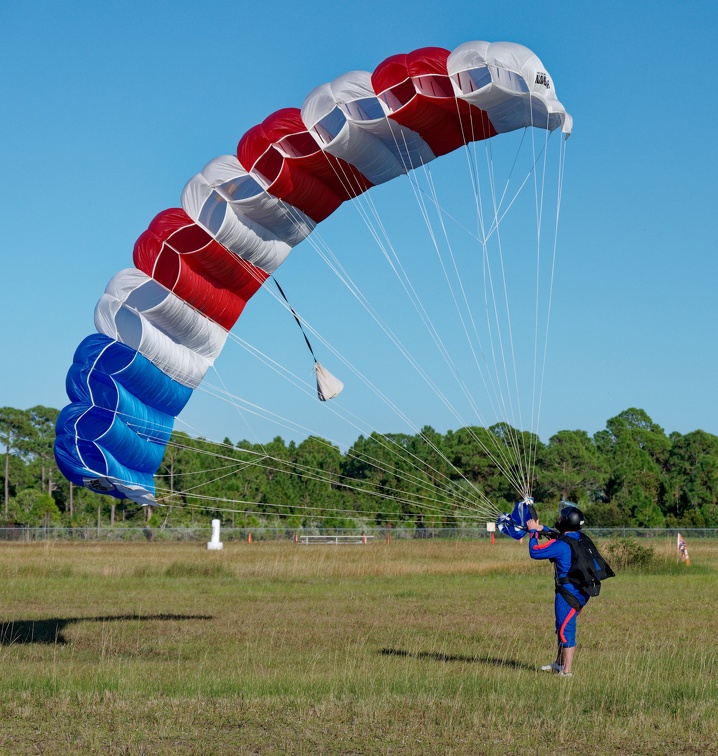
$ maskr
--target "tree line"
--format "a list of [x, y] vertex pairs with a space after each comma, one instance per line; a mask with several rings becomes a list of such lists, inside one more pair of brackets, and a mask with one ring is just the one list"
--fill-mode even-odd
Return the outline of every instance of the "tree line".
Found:
[[498, 451], [505, 467], [516, 470], [522, 465], [523, 449], [531, 449], [536, 461], [533, 494], [548, 523], [560, 500], [574, 501], [586, 512], [589, 527], [718, 527], [718, 437], [701, 430], [668, 434], [641, 409], [631, 408], [608, 420], [605, 428], [592, 436], [582, 430], [561, 430], [544, 443], [501, 422], [488, 428], [468, 427], [442, 434], [427, 426], [418, 433], [360, 436], [346, 453], [318, 436], [287, 444], [280, 436], [265, 444], [225, 440], [221, 445], [174, 431], [156, 478], [159, 507], [145, 508], [69, 484], [57, 470], [53, 455], [55, 409], [39, 406], [26, 410], [0, 407], [0, 441], [3, 453], [3, 502], [0, 519], [3, 526], [102, 525], [122, 526], [167, 523], [174, 526], [205, 524], [214, 517], [241, 528], [261, 525], [343, 527], [453, 527], [477, 523], [464, 503], [477, 488], [502, 511], [510, 511], [517, 495], [498, 463]]

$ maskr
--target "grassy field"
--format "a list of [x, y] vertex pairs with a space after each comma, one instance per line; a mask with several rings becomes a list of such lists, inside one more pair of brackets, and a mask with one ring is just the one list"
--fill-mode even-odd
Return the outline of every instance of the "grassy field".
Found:
[[229, 543], [222, 552], [208, 552], [202, 544], [0, 544], [2, 603], [0, 634], [0, 753], [215, 754], [502, 754], [527, 753], [632, 754], [718, 754], [718, 541], [690, 542], [691, 568], [673, 563], [673, 541], [652, 543], [665, 560], [651, 573], [625, 572], [609, 582], [581, 616], [573, 679], [563, 679], [536, 671], [554, 655], [551, 567], [528, 560], [525, 545], [503, 540], [492, 546], [488, 541], [419, 541], [359, 546], [296, 545], [289, 543]]

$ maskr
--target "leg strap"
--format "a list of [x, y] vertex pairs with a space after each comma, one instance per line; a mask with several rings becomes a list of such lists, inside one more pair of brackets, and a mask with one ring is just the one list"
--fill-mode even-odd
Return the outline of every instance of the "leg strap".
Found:
[[556, 585], [556, 593], [560, 594], [568, 604], [572, 608], [576, 610], [577, 612], [581, 610], [582, 606], [578, 600], [574, 595], [561, 585]]

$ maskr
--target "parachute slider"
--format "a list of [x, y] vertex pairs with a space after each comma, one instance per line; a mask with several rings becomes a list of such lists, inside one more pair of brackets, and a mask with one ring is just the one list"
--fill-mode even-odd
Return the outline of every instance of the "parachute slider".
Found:
[[537, 519], [536, 511], [534, 505], [534, 499], [531, 497], [526, 497], [521, 501], [517, 502], [511, 514], [500, 514], [496, 521], [496, 527], [502, 534], [507, 535], [516, 540], [520, 540], [529, 532], [526, 524], [529, 519]]

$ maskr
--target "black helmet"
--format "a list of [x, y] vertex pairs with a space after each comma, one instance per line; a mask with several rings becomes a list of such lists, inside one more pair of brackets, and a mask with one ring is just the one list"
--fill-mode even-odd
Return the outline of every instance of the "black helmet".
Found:
[[559, 512], [559, 518], [555, 525], [556, 529], [562, 533], [569, 531], [579, 531], [584, 523], [584, 515], [576, 506], [568, 502], [562, 502]]

